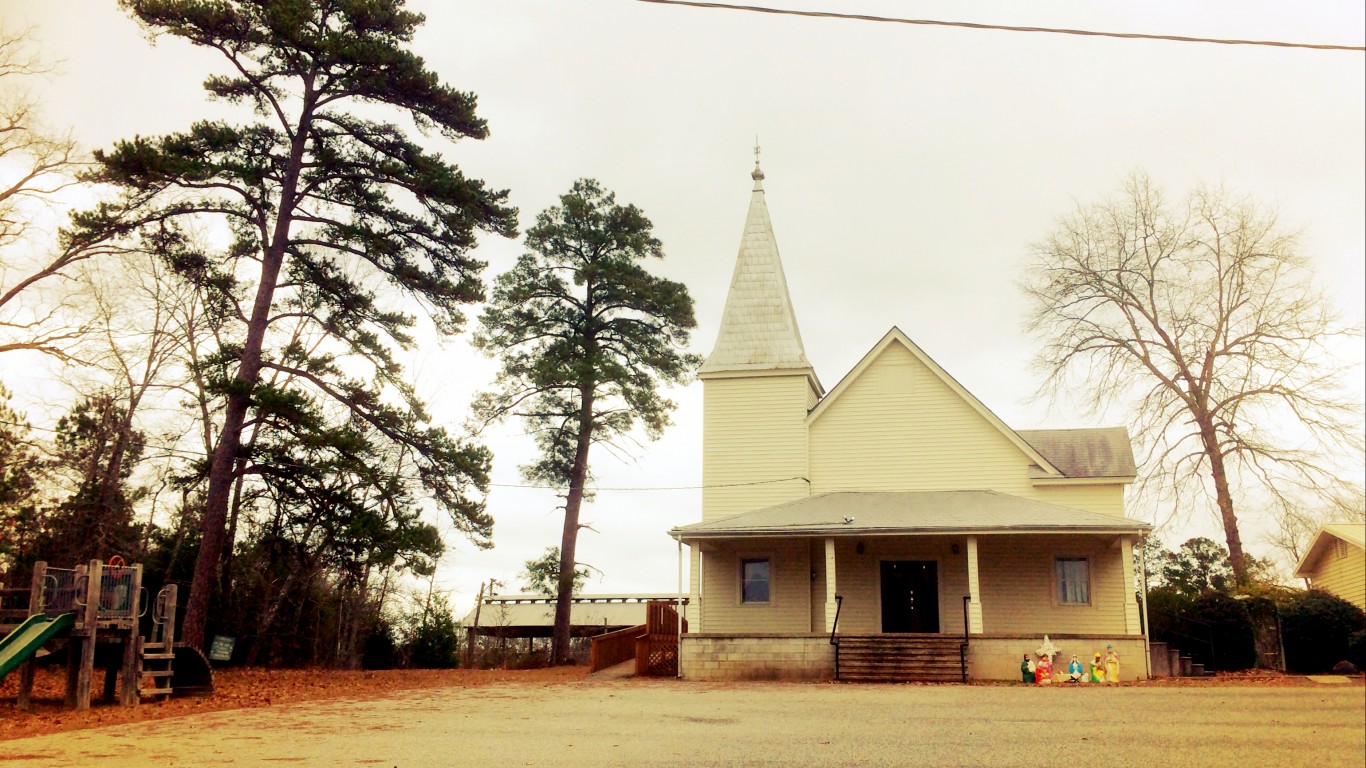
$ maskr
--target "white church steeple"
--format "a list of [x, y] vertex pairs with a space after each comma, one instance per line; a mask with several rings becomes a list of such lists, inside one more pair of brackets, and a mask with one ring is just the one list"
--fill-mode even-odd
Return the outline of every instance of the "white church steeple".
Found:
[[805, 373], [818, 397], [823, 390], [805, 353], [787, 285], [766, 203], [763, 185], [764, 175], [759, 163], [759, 147], [755, 146], [754, 184], [743, 234], [716, 344], [699, 371], [701, 379], [748, 373]]

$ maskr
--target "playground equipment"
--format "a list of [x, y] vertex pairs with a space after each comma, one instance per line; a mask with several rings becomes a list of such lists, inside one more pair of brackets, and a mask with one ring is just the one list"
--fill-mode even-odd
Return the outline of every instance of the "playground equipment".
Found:
[[[17, 667], [20, 673], [18, 707], [31, 710], [31, 698], [38, 652], [47, 643], [64, 638], [67, 644], [66, 706], [73, 709], [88, 710], [97, 658], [105, 671], [103, 698], [127, 706], [146, 698], [165, 696], [177, 691], [179, 682], [198, 693], [212, 688], [212, 676], [207, 661], [198, 650], [175, 646], [177, 585], [165, 585], [152, 602], [151, 635], [143, 639], [138, 628], [144, 609], [141, 565], [126, 566], [117, 557], [108, 565], [95, 560], [71, 569], [49, 567], [46, 562], [35, 563], [26, 616], [0, 643], [0, 680]], [[13, 608], [0, 612], [0, 621], [19, 612]], [[10, 597], [23, 590], [3, 590]]]

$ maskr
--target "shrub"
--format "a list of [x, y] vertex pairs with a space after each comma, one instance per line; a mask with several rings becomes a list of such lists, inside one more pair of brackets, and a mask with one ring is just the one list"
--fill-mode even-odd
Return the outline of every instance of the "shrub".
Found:
[[1311, 590], [1291, 596], [1281, 608], [1283, 638], [1288, 669], [1300, 673], [1328, 672], [1338, 661], [1351, 660], [1360, 667], [1363, 641], [1353, 637], [1366, 629], [1366, 613], [1349, 602], [1321, 590]]
[[370, 670], [384, 670], [396, 668], [397, 646], [394, 637], [394, 631], [392, 625], [386, 621], [380, 621], [375, 626], [365, 642], [361, 663], [363, 669]]
[[1254, 627], [1246, 608], [1241, 602], [1223, 593], [1209, 591], [1197, 598], [1177, 587], [1161, 586], [1148, 592], [1148, 609], [1150, 636], [1178, 648], [1209, 670], [1241, 670], [1254, 666], [1257, 659]]
[[414, 622], [408, 640], [408, 657], [410, 666], [417, 668], [443, 669], [456, 667], [459, 644], [459, 627], [445, 599], [438, 597], [429, 604], [425, 610], [410, 619]]
[[1210, 641], [1205, 649], [1192, 649], [1200, 656], [1207, 669], [1228, 671], [1248, 669], [1255, 665], [1257, 658], [1254, 630], [1250, 616], [1242, 603], [1226, 594], [1211, 592], [1203, 595], [1196, 600], [1188, 616], [1189, 621], [1204, 629]]

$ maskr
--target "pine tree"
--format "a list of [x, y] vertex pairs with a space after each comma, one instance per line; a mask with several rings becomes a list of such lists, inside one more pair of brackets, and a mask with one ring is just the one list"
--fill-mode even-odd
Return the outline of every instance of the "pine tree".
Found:
[[[99, 165], [89, 179], [120, 188], [124, 196], [76, 217], [68, 240], [99, 242], [115, 237], [177, 245], [162, 248], [177, 271], [216, 292], [240, 327], [219, 352], [226, 372], [215, 384], [224, 405], [207, 479], [202, 542], [186, 610], [184, 640], [201, 646], [215, 575], [226, 546], [225, 522], [233, 487], [251, 450], [243, 441], [243, 427], [302, 419], [311, 410], [300, 403], [327, 403], [391, 441], [411, 448], [425, 489], [478, 544], [487, 545], [492, 525], [482, 504], [489, 454], [434, 427], [393, 357], [392, 345], [411, 347], [415, 318], [390, 304], [421, 305], [441, 333], [456, 333], [463, 323], [462, 306], [482, 298], [481, 263], [467, 254], [480, 230], [509, 236], [515, 229], [515, 210], [505, 205], [506, 192], [492, 191], [412, 140], [403, 124], [374, 119], [383, 114], [449, 140], [487, 137], [486, 124], [475, 115], [475, 96], [448, 87], [407, 47], [424, 17], [406, 10], [402, 0], [122, 0], [122, 5], [152, 33], [182, 38], [225, 57], [230, 74], [209, 76], [204, 87], [217, 99], [250, 107], [256, 116], [247, 123], [201, 120], [182, 133], [128, 140], [95, 155]], [[231, 233], [231, 244], [221, 251], [192, 248], [180, 233], [206, 225]]]
[[502, 362], [494, 391], [475, 398], [474, 413], [490, 421], [516, 415], [526, 421], [540, 448], [540, 459], [522, 470], [527, 479], [564, 489], [565, 501], [552, 655], [555, 663], [569, 663], [570, 607], [578, 566], [575, 556], [581, 506], [590, 480], [589, 453], [593, 443], [610, 443], [625, 436], [639, 423], [652, 440], [662, 433], [674, 404], [659, 394], [659, 385], [685, 382], [701, 360], [683, 350], [695, 325], [692, 300], [683, 284], [648, 274], [640, 262], [663, 256], [661, 242], [653, 236], [651, 223], [634, 205], [617, 205], [614, 195], [592, 180], [578, 180], [557, 205], [541, 213], [526, 237], [528, 251], [496, 281], [493, 299], [481, 317], [482, 329], [475, 335], [475, 345]]

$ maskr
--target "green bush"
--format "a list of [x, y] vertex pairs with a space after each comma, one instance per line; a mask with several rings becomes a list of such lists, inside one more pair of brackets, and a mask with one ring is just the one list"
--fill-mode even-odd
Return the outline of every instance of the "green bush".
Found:
[[365, 642], [361, 663], [363, 669], [370, 670], [385, 670], [395, 668], [398, 654], [392, 625], [386, 621], [380, 621], [375, 626]]
[[1194, 599], [1185, 593], [1170, 586], [1159, 586], [1148, 591], [1148, 610], [1149, 634], [1153, 639], [1174, 644], [1180, 646], [1181, 617], [1191, 610], [1194, 604]]
[[[1196, 600], [1187, 618], [1189, 622], [1204, 630], [1210, 640], [1208, 645], [1192, 649], [1193, 657], [1203, 661], [1207, 670], [1227, 671], [1248, 669], [1255, 665], [1257, 658], [1254, 629], [1250, 616], [1242, 603], [1227, 594], [1211, 592], [1203, 595]], [[1198, 635], [1198, 630], [1192, 628], [1190, 633]]]
[[1283, 636], [1287, 668], [1292, 671], [1303, 673], [1329, 672], [1338, 661], [1351, 660], [1360, 667], [1363, 641], [1353, 636], [1366, 630], [1366, 613], [1349, 602], [1321, 590], [1311, 590], [1290, 596], [1281, 608]]
[[1257, 659], [1254, 627], [1246, 608], [1241, 602], [1225, 594], [1211, 591], [1196, 598], [1178, 587], [1162, 586], [1148, 591], [1149, 635], [1155, 640], [1167, 642], [1210, 670], [1241, 670], [1254, 666]]
[[457, 666], [457, 655], [459, 647], [459, 627], [445, 598], [437, 597], [424, 610], [412, 617], [407, 651], [409, 666], [416, 668], [445, 669]]

